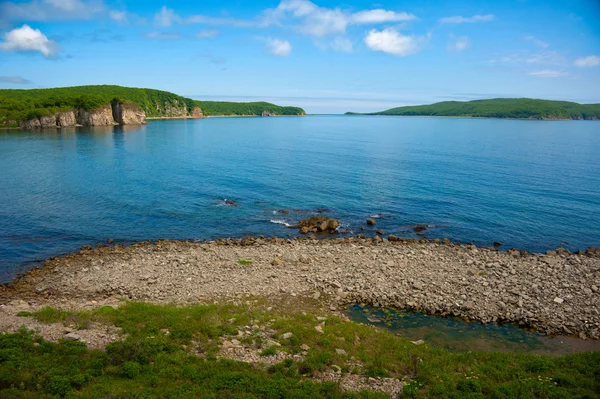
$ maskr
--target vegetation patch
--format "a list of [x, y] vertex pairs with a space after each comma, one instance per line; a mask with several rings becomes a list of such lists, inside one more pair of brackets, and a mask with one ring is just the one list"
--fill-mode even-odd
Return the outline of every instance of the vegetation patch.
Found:
[[[240, 306], [228, 305], [197, 305], [184, 307], [131, 302], [117, 308], [105, 307], [83, 312], [69, 312], [47, 307], [30, 315], [46, 323], [77, 323], [83, 327], [90, 322], [110, 324], [122, 329], [124, 338], [107, 346], [105, 351], [90, 350], [82, 343], [63, 340], [53, 344], [32, 333], [22, 330], [17, 333], [0, 335], [0, 398], [56, 398], [60, 397], [113, 398], [147, 398], [154, 397], [177, 398], [360, 398], [386, 397], [380, 392], [344, 393], [336, 382], [322, 382], [314, 376], [337, 369], [341, 375], [351, 373], [363, 376], [396, 378], [405, 382], [403, 397], [475, 398], [480, 397], [507, 398], [591, 398], [600, 396], [600, 353], [593, 352], [557, 357], [508, 353], [454, 352], [425, 345], [415, 345], [386, 331], [331, 316], [326, 317], [267, 308], [260, 304]], [[240, 335], [239, 331], [246, 331], [257, 339], [268, 334], [282, 346], [264, 348], [260, 355], [269, 356], [281, 351], [291, 354], [302, 354], [301, 358], [288, 359], [267, 368], [218, 357], [221, 341]], [[242, 340], [243, 345], [256, 345], [255, 340]], [[280, 339], [283, 333], [293, 333], [288, 339]]]
[[171, 116], [171, 109], [182, 109], [190, 115], [194, 107], [200, 107], [205, 115], [261, 115], [265, 110], [272, 115], [305, 115], [304, 109], [296, 107], [284, 107], [265, 102], [255, 102], [243, 103], [229, 102], [199, 101], [183, 97], [173, 93], [158, 90], [142, 88], [132, 88], [113, 85], [89, 85], [83, 86], [41, 89], [0, 89], [0, 125], [8, 127], [16, 126], [16, 122], [34, 119], [60, 112], [76, 109], [81, 109], [89, 111], [109, 105], [114, 102], [123, 103], [126, 108], [130, 108], [134, 104], [140, 107], [145, 113], [147, 117], [158, 117]]
[[600, 119], [600, 104], [582, 104], [564, 101], [557, 101], [522, 98], [498, 98], [496, 99], [476, 100], [467, 102], [453, 101], [446, 101], [429, 105], [407, 106], [394, 108], [381, 112], [371, 113], [368, 115], [428, 116], [486, 117], [491, 118], [542, 119]]

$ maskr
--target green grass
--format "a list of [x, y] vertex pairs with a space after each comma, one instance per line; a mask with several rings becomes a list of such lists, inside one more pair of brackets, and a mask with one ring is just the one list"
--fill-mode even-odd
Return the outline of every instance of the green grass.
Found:
[[[77, 313], [45, 308], [29, 315], [41, 321], [85, 328], [91, 322], [110, 324], [122, 329], [124, 339], [108, 345], [105, 351], [88, 350], [83, 343], [65, 341], [50, 343], [28, 332], [0, 335], [0, 398], [88, 397], [93, 398], [190, 398], [194, 397], [219, 398], [366, 398], [385, 397], [375, 393], [343, 394], [336, 384], [311, 382], [307, 377], [336, 365], [344, 372], [379, 377], [386, 376], [407, 379], [410, 383], [405, 390], [404, 397], [475, 398], [600, 398], [600, 352], [594, 352], [558, 357], [505, 353], [453, 352], [424, 345], [415, 346], [407, 340], [375, 328], [346, 321], [336, 317], [328, 317], [321, 334], [313, 328], [321, 322], [313, 315], [272, 310], [267, 312], [262, 306], [201, 305], [181, 307], [140, 303], [125, 303], [118, 308], [107, 307]], [[281, 351], [293, 354], [302, 352], [300, 346], [305, 344], [310, 347], [305, 358], [297, 361], [290, 359], [265, 369], [234, 361], [217, 359], [218, 346], [224, 336], [235, 336], [241, 327], [254, 324], [262, 327], [241, 341], [266, 356]], [[276, 331], [275, 338], [287, 332], [293, 333], [289, 340], [280, 340], [281, 348], [265, 347], [263, 330], [266, 326]], [[339, 355], [335, 349], [344, 349], [348, 355]]]
[[542, 119], [554, 118], [567, 119], [600, 119], [600, 104], [582, 104], [564, 101], [557, 101], [522, 98], [498, 98], [494, 99], [477, 100], [464, 102], [456, 101], [446, 101], [428, 105], [408, 106], [394, 108], [380, 112], [373, 113], [369, 115], [390, 115], [413, 116], [417, 115], [430, 116], [457, 116], [525, 119], [529, 118]]
[[241, 265], [250, 265], [252, 264], [252, 260], [244, 259], [237, 259], [237, 261], [236, 262]]
[[272, 346], [263, 350], [258, 354], [261, 356], [273, 356], [277, 354], [277, 350], [275, 346]]

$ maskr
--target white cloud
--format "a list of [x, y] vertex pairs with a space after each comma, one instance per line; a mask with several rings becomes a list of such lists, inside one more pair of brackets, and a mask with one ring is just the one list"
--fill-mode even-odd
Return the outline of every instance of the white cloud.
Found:
[[408, 21], [418, 19], [414, 15], [404, 12], [397, 12], [381, 9], [367, 10], [351, 13], [338, 8], [330, 8], [320, 7], [308, 0], [282, 0], [276, 8], [266, 10], [263, 14], [262, 26], [278, 25], [283, 26], [289, 23], [294, 28], [302, 33], [315, 37], [344, 34], [349, 25], [379, 24], [381, 23]]
[[163, 6], [159, 12], [155, 14], [154, 19], [154, 25], [157, 27], [170, 27], [173, 23], [178, 22], [176, 23], [181, 23], [182, 19], [173, 11], [175, 10], [170, 9], [165, 6]]
[[566, 65], [565, 58], [555, 51], [547, 51], [541, 50], [535, 52], [527, 51], [523, 51], [492, 59], [486, 62], [493, 63], [503, 63], [516, 64], [521, 63], [547, 65]]
[[414, 15], [403, 12], [398, 13], [382, 9], [376, 9], [372, 10], [361, 11], [351, 15], [351, 21], [357, 24], [374, 24], [390, 22], [401, 22], [408, 21], [416, 19]]
[[114, 21], [119, 24], [127, 24], [128, 20], [127, 13], [124, 11], [111, 10], [109, 13], [109, 17]]
[[43, 54], [46, 58], [52, 58], [56, 56], [58, 52], [58, 46], [54, 41], [50, 40], [38, 29], [33, 29], [25, 24], [21, 28], [17, 28], [4, 34], [4, 41], [0, 43], [0, 50], [13, 52], [34, 52], [38, 51]]
[[393, 28], [387, 28], [380, 31], [373, 29], [368, 33], [364, 40], [365, 44], [371, 49], [375, 51], [379, 51], [401, 56], [404, 56], [412, 54], [418, 51], [418, 40], [412, 36], [403, 35]]
[[348, 53], [352, 53], [353, 51], [353, 46], [352, 42], [348, 39], [343, 37], [336, 37], [330, 44], [331, 48], [337, 51]]
[[461, 37], [456, 37], [453, 35], [451, 35], [451, 40], [448, 44], [447, 46], [447, 50], [451, 52], [460, 52], [466, 50], [471, 44], [471, 42], [468, 37], [465, 36]]
[[566, 72], [557, 70], [544, 69], [544, 70], [533, 71], [528, 73], [528, 75], [535, 77], [542, 78], [557, 78], [562, 76], [566, 76], [567, 74]]
[[165, 6], [163, 6], [159, 12], [154, 15], [154, 25], [157, 27], [169, 27], [174, 24], [203, 24], [221, 26], [227, 26], [251, 28], [261, 26], [258, 22], [250, 20], [246, 20], [231, 18], [221, 18], [211, 17], [199, 14], [186, 17], [182, 17], [173, 10]]
[[79, 0], [45, 0], [45, 2], [50, 4], [57, 8], [59, 8], [68, 11], [72, 11], [78, 8], [84, 7], [83, 3]]
[[4, 83], [23, 84], [28, 84], [32, 83], [32, 82], [19, 76], [0, 76], [0, 82]]
[[180, 33], [176, 32], [166, 32], [155, 31], [147, 33], [144, 35], [147, 39], [168, 40], [178, 39], [181, 37]]
[[208, 39], [216, 37], [219, 33], [219, 31], [218, 30], [210, 29], [205, 29], [196, 33], [196, 36], [197, 38]]
[[199, 15], [193, 15], [182, 20], [182, 22], [188, 24], [204, 24], [220, 26], [228, 26], [249, 28], [254, 27], [258, 27], [258, 23], [254, 21], [231, 18], [216, 18], [198, 14]]
[[588, 56], [586, 57], [581, 57], [577, 58], [574, 62], [574, 65], [580, 67], [593, 67], [600, 66], [600, 56]]
[[533, 42], [536, 46], [543, 48], [545, 48], [549, 47], [549, 44], [541, 40], [540, 40], [533, 36], [526, 36], [525, 39], [526, 40]]
[[449, 24], [473, 23], [480, 22], [486, 22], [493, 21], [496, 17], [492, 14], [488, 14], [484, 15], [475, 15], [471, 17], [454, 16], [441, 18], [439, 21], [440, 23]]
[[277, 56], [285, 57], [290, 55], [292, 50], [292, 46], [289, 42], [285, 40], [273, 39], [269, 38], [267, 41], [267, 46], [270, 53]]
[[90, 0], [86, 1], [76, 0], [33, 0], [29, 2], [0, 2], [0, 22], [13, 21], [39, 21], [68, 20], [89, 19], [106, 11], [102, 0]]

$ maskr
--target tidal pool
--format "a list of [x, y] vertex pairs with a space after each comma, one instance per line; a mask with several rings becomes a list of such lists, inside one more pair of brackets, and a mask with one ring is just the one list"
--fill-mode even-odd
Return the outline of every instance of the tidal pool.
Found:
[[358, 305], [353, 305], [348, 307], [348, 316], [355, 322], [369, 324], [389, 330], [395, 334], [409, 339], [414, 342], [422, 340], [427, 344], [444, 348], [455, 351], [504, 351], [553, 355], [561, 355], [585, 351], [595, 351], [600, 350], [600, 341], [586, 340], [564, 336], [549, 337], [542, 334], [525, 330], [511, 324], [506, 324], [467, 322], [461, 319], [444, 317], [403, 310], [399, 310]]

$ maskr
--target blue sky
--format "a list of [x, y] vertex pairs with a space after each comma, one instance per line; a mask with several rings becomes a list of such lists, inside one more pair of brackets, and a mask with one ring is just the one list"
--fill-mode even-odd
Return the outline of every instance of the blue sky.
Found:
[[596, 0], [562, 1], [517, 0], [511, 1], [354, 1], [350, 2], [293, 0], [248, 2], [93, 0], [34, 0], [30, 1], [0, 2], [0, 88], [29, 88], [99, 84], [115, 84], [166, 90], [194, 98], [251, 101], [258, 99], [303, 107], [310, 113], [383, 110], [394, 106], [496, 97], [530, 97], [600, 103], [600, 2]]

